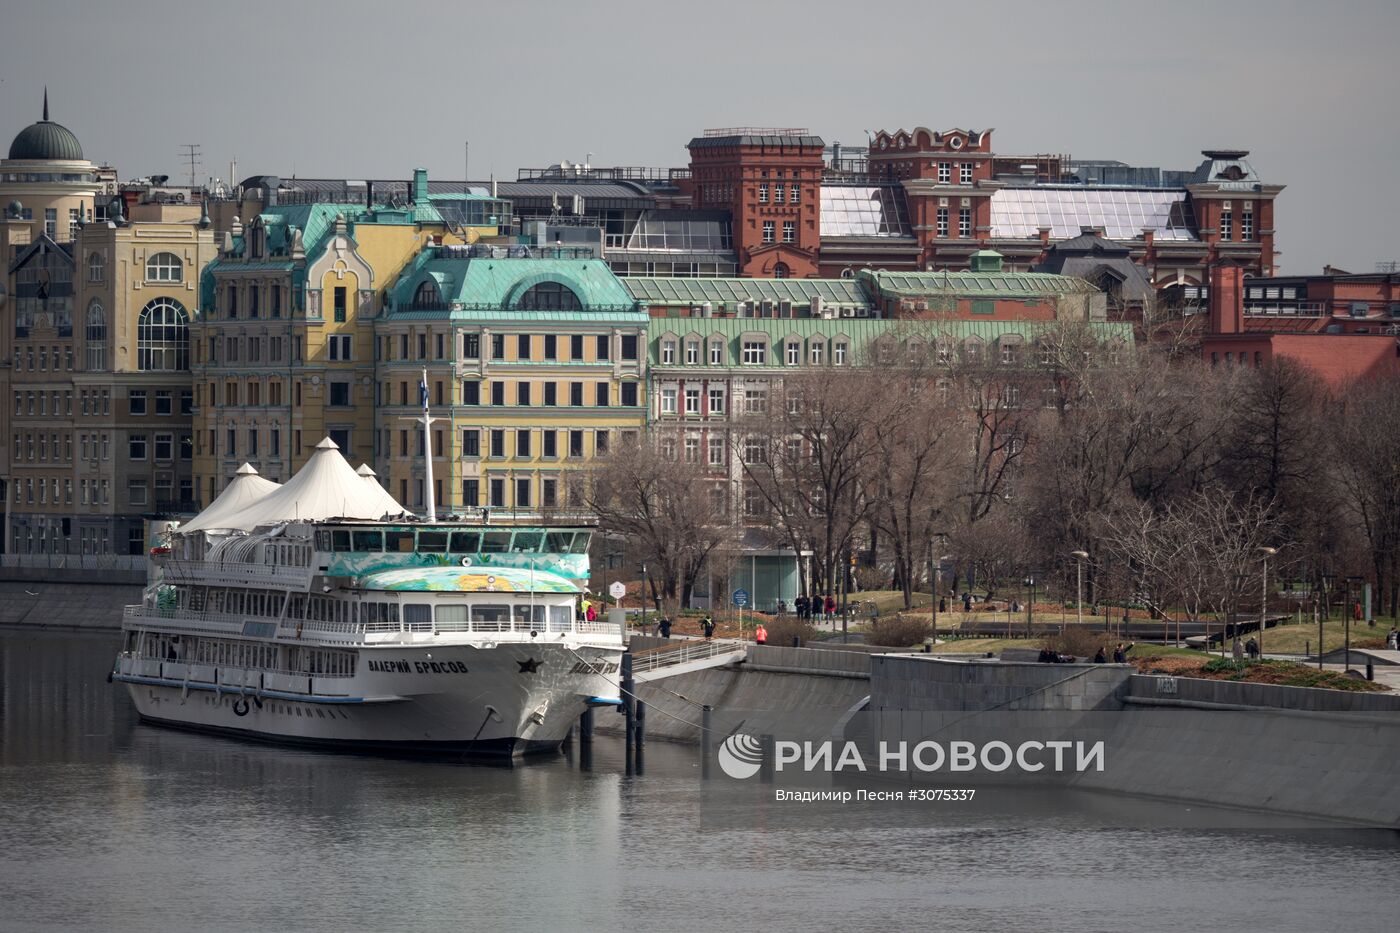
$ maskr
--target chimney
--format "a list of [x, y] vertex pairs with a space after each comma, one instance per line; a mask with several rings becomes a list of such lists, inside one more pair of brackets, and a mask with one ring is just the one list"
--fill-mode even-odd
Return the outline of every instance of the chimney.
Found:
[[373, 210], [374, 206], [374, 184], [373, 180], [366, 180], [366, 203], [365, 205], [367, 210]]
[[264, 207], [275, 207], [278, 203], [278, 190], [280, 186], [280, 177], [276, 176], [269, 176], [265, 179], [264, 196]]
[[415, 204], [422, 204], [426, 205], [428, 201], [428, 174], [426, 169], [419, 168], [415, 168], [413, 174], [412, 199]]
[[1052, 228], [1047, 226], [1037, 228], [1040, 242], [1043, 247], [1048, 247], [1050, 243]]
[[1211, 269], [1208, 290], [1209, 312], [1209, 330], [1211, 334], [1243, 334], [1244, 269], [1232, 263], [1216, 266]]

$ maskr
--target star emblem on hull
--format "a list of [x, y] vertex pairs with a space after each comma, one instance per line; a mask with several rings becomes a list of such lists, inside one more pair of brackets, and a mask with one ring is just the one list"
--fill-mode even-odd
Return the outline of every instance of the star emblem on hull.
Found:
[[541, 665], [541, 662], [533, 658], [529, 658], [523, 661], [518, 661], [519, 669], [520, 674], [537, 672]]

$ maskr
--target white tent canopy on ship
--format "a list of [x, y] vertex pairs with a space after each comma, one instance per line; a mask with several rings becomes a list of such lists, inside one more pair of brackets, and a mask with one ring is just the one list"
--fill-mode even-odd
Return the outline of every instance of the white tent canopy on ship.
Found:
[[[249, 532], [260, 526], [297, 521], [311, 522], [339, 518], [373, 520], [406, 514], [407, 510], [375, 482], [367, 482], [342, 456], [337, 445], [328, 437], [320, 442], [306, 464], [287, 482], [248, 503], [237, 512], [218, 516], [219, 529]], [[185, 531], [202, 521], [204, 512], [180, 531]], [[224, 496], [220, 496], [207, 512], [215, 508]]]
[[281, 488], [279, 484], [260, 476], [255, 468], [245, 462], [236, 472], [233, 478], [215, 500], [192, 520], [182, 524], [177, 529], [179, 533], [223, 530], [241, 527], [232, 519], [240, 513], [273, 492]]

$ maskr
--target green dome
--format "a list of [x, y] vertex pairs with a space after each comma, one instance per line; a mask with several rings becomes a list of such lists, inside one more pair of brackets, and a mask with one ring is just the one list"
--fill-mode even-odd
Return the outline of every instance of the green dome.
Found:
[[42, 120], [25, 128], [14, 138], [9, 150], [8, 158], [12, 160], [83, 161], [83, 155], [80, 143], [74, 134], [64, 126], [48, 120]]

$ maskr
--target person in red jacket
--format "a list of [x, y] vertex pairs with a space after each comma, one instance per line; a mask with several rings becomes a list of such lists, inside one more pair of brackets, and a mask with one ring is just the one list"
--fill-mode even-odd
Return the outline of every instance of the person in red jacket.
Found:
[[767, 632], [765, 627], [760, 622], [755, 629], [755, 642], [759, 645], [765, 645], [767, 640]]

